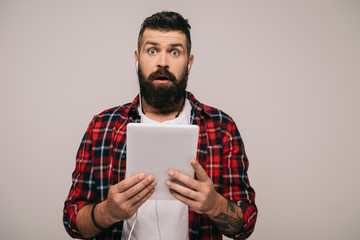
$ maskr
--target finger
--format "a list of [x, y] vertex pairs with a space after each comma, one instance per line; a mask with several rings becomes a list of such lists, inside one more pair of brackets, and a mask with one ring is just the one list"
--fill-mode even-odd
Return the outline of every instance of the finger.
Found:
[[205, 181], [209, 178], [206, 172], [202, 167], [199, 162], [194, 159], [193, 158], [190, 162], [192, 166], [193, 167], [197, 177], [199, 181]]
[[[154, 192], [156, 183], [158, 182], [154, 181], [153, 183], [148, 185], [144, 188], [142, 189], [131, 197], [128, 201], [129, 201], [130, 205], [134, 205], [138, 202], [141, 202], [143, 198], [147, 198], [145, 197], [150, 193], [152, 194]], [[146, 201], [146, 200], [147, 199], [143, 200]]]
[[149, 192], [142, 198], [133, 205], [133, 206], [136, 210], [143, 204], [151, 197], [155, 190], [154, 188], [153, 190]]
[[182, 195], [187, 198], [196, 200], [198, 197], [199, 193], [193, 190], [173, 182], [169, 180], [167, 180], [166, 183], [167, 186], [172, 190]]
[[115, 185], [117, 190], [120, 192], [124, 192], [125, 191], [136, 184], [143, 180], [145, 178], [145, 174], [143, 173], [139, 173], [121, 181]]
[[195, 189], [197, 189], [197, 185], [198, 185], [196, 180], [191, 177], [188, 176], [180, 172], [173, 170], [169, 170], [168, 173], [169, 176], [180, 182], [184, 184], [190, 188]]
[[154, 188], [154, 187], [156, 184], [156, 182], [153, 176], [151, 175], [149, 175], [144, 178], [144, 179], [132, 186], [126, 190], [122, 192], [122, 197], [126, 200], [130, 199], [142, 190], [148, 186], [150, 186], [150, 188]]
[[183, 195], [180, 194], [175, 191], [174, 191], [170, 189], [170, 193], [178, 200], [187, 205], [193, 208], [195, 207], [193, 207], [196, 203], [197, 202], [193, 200], [183, 196]]

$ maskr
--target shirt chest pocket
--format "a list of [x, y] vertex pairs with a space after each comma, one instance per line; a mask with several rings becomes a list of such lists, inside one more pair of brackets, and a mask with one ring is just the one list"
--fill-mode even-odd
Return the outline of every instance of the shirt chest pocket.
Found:
[[223, 151], [222, 146], [216, 145], [214, 146], [208, 146], [207, 149], [207, 154], [205, 164], [205, 168], [206, 172], [213, 182], [215, 188], [217, 192], [221, 193], [222, 189], [222, 184], [223, 178], [222, 173], [223, 175]]

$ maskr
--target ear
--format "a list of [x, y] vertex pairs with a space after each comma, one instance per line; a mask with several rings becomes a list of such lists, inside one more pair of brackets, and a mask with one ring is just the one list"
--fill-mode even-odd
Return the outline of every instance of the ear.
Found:
[[139, 54], [138, 50], [135, 50], [134, 55], [135, 61], [135, 65], [138, 63], [139, 59]]
[[194, 60], [194, 55], [192, 54], [190, 54], [188, 61], [188, 69], [189, 67], [188, 73], [190, 73]]

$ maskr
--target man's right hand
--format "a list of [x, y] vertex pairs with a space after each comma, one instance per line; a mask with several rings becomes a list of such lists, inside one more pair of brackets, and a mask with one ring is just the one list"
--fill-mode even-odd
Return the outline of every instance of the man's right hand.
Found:
[[155, 179], [152, 175], [146, 175], [142, 173], [139, 173], [120, 182], [115, 185], [111, 186], [109, 190], [107, 199], [103, 202], [98, 205], [100, 213], [105, 214], [102, 216], [107, 216], [107, 219], [104, 219], [106, 224], [110, 226], [116, 222], [127, 219], [134, 215], [140, 206], [146, 201], [150, 198], [154, 191], [157, 183]]
[[[154, 191], [157, 183], [155, 179], [152, 175], [146, 175], [143, 173], [139, 173], [120, 182], [110, 187], [107, 199], [96, 206], [94, 210], [94, 218], [96, 222], [100, 227], [107, 228], [111, 227], [115, 223], [122, 220], [125, 220], [133, 216], [141, 205], [150, 198]], [[85, 237], [94, 237], [101, 231], [92, 223], [91, 214], [90, 215], [92, 205], [86, 205], [77, 213], [76, 222], [77, 226], [81, 234]]]

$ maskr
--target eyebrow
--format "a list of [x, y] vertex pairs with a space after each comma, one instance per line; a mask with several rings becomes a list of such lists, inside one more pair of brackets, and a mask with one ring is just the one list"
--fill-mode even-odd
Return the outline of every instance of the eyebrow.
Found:
[[155, 45], [156, 46], [160, 44], [156, 42], [147, 41], [144, 45], [144, 46], [149, 45]]
[[[185, 48], [182, 43], [173, 43], [175, 44], [170, 44], [171, 47], [180, 47], [184, 49], [185, 51]], [[148, 41], [144, 44], [144, 48], [146, 45], [150, 45], [159, 46], [160, 44], [156, 42]]]

